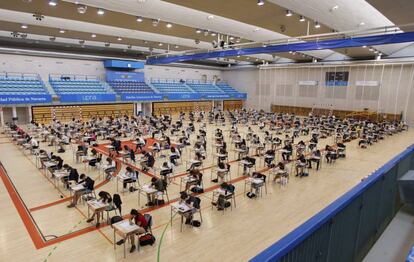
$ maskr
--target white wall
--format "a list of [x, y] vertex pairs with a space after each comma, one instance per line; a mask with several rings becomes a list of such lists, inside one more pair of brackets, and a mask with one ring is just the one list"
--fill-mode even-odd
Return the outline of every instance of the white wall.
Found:
[[227, 82], [231, 86], [235, 88], [241, 92], [248, 93], [248, 97], [245, 103], [245, 107], [250, 108], [260, 108], [256, 103], [257, 100], [254, 95], [255, 91], [258, 87], [259, 83], [259, 69], [245, 69], [226, 71], [222, 71], [222, 76], [223, 80]]
[[162, 66], [148, 65], [150, 66], [145, 66], [144, 71], [145, 77], [148, 82], [152, 79], [192, 79], [202, 79], [203, 75], [207, 76], [207, 80], [213, 80], [214, 75], [221, 78], [221, 71], [219, 70], [199, 69], [185, 68], [169, 66]]
[[[378, 63], [350, 66], [338, 66], [322, 67], [317, 65], [301, 67], [295, 66], [251, 70], [227, 71], [222, 74], [225, 81], [237, 89], [248, 93], [247, 106], [258, 109], [270, 110], [271, 104], [311, 107], [330, 108], [348, 110], [356, 111], [366, 109], [387, 113], [398, 114], [402, 112], [408, 122], [414, 125], [414, 64], [382, 64]], [[347, 87], [325, 87], [325, 72], [349, 71], [349, 83]], [[372, 87], [356, 87], [356, 81], [378, 81], [380, 86]], [[297, 81], [310, 80], [318, 81], [318, 85], [314, 87], [310, 86], [299, 86]]]
[[[97, 61], [74, 59], [29, 56], [8, 54], [0, 54], [0, 72], [36, 73], [40, 75], [43, 79], [47, 81], [50, 74], [65, 74], [88, 75], [98, 76], [104, 79], [105, 77], [105, 69], [103, 65], [103, 61]], [[151, 65], [145, 67], [144, 71], [146, 79], [156, 78], [169, 79], [201, 79], [203, 75], [206, 75], [208, 80], [212, 80], [214, 75], [221, 77], [221, 71], [217, 70], [199, 69], [174, 67], [170, 66], [155, 66]]]

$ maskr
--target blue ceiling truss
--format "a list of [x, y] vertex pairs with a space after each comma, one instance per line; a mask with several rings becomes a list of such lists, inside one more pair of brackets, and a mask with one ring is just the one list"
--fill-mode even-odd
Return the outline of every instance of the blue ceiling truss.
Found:
[[330, 49], [346, 48], [366, 46], [370, 46], [391, 44], [411, 42], [414, 42], [414, 32], [404, 32], [402, 33], [391, 33], [379, 35], [359, 37], [351, 37], [340, 39], [333, 39], [317, 41], [313, 41], [289, 44], [284, 44], [272, 45], [261, 47], [257, 47], [237, 49], [229, 49], [195, 54], [181, 55], [174, 56], [174, 55], [158, 57], [151, 57], [147, 59], [146, 64], [164, 64], [197, 60], [202, 60], [214, 58], [248, 55], [289, 52], [289, 51], [296, 52]]

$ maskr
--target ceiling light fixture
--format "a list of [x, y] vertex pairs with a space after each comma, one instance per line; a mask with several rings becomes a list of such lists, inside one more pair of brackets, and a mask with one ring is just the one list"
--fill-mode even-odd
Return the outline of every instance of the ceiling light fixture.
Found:
[[315, 28], [319, 28], [322, 26], [319, 24], [320, 23], [316, 21], [314, 25]]
[[338, 9], [339, 7], [340, 6], [336, 5], [334, 6], [329, 10], [332, 12]]
[[234, 37], [232, 36], [229, 37], [230, 40], [234, 40]]
[[365, 22], [361, 22], [357, 25], [360, 26], [364, 26], [365, 24]]
[[300, 15], [299, 17], [299, 21], [302, 22], [306, 21], [305, 20], [304, 16]]
[[290, 54], [294, 53], [292, 52], [294, 51], [289, 51]]
[[263, 6], [264, 4], [264, 0], [258, 0], [257, 3], [258, 6]]
[[199, 34], [203, 31], [200, 29], [196, 29], [196, 33]]
[[361, 47], [363, 48], [367, 48], [367, 46], [365, 45], [363, 46]]
[[293, 15], [291, 11], [292, 10], [286, 10], [286, 14], [284, 14], [288, 17], [291, 17]]
[[159, 42], [161, 43], [158, 43], [158, 46], [163, 46], [163, 43]]
[[120, 37], [117, 38], [118, 41], [122, 41], [122, 38]]
[[57, 6], [57, 0], [49, 0], [48, 4], [50, 5], [48, 6]]
[[236, 38], [236, 43], [240, 43], [241, 42], [241, 38], [239, 37]]
[[96, 38], [96, 34], [92, 34], [91, 36], [92, 38]]
[[171, 23], [167, 23], [166, 26], [167, 28], [171, 28], [173, 25]]
[[105, 14], [105, 10], [101, 8], [100, 7], [97, 11], [97, 14], [100, 15], [104, 15]]
[[211, 32], [211, 36], [216, 36], [217, 34], [215, 32]]
[[371, 47], [370, 46], [369, 51], [373, 51], [375, 50]]
[[64, 34], [66, 31], [64, 29], [60, 29], [59, 32], [59, 33]]
[[214, 19], [214, 15], [208, 15], [207, 18], [207, 20], [213, 20]]
[[138, 16], [136, 19], [136, 21], [140, 23], [143, 22], [143, 17], [142, 16]]
[[78, 4], [77, 5], [77, 12], [80, 14], [85, 14], [87, 10], [87, 6], [86, 5]]
[[153, 19], [152, 21], [152, 25], [155, 27], [157, 27], [160, 21], [160, 19]]
[[257, 32], [261, 29], [257, 28], [256, 28], [252, 31], [255, 32]]
[[22, 24], [21, 27], [23, 29], [27, 29], [28, 27], [28, 25], [26, 24]]
[[177, 45], [175, 45], [175, 48], [178, 49], [180, 47]]

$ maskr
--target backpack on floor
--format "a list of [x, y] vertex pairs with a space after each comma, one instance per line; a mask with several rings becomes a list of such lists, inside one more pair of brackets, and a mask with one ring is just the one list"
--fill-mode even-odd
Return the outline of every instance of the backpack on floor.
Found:
[[155, 243], [155, 238], [152, 234], [148, 233], [139, 237], [139, 242], [140, 246], [152, 245], [151, 246]]
[[197, 220], [193, 220], [191, 223], [192, 226], [195, 227], [200, 227], [201, 226], [201, 222]]

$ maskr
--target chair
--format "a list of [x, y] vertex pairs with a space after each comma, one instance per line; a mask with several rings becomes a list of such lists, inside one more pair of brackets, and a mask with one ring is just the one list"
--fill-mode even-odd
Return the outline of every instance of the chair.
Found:
[[148, 229], [150, 233], [153, 234], [152, 231], [153, 219], [151, 215], [149, 214], [144, 214], [144, 218], [145, 218], [147, 222], [147, 226], [148, 225], [146, 230], [148, 231]]
[[[168, 191], [166, 187], [165, 187], [164, 191], [160, 191], [156, 192], [156, 200], [157, 202], [159, 198], [161, 195], [161, 199], [165, 202], [163, 203], [168, 203], [170, 201], [169, 198]], [[166, 202], [164, 197], [166, 196], [167, 200], [167, 202]]]
[[98, 198], [96, 196], [95, 188], [94, 190], [94, 186], [95, 181], [92, 182], [92, 187], [93, 189], [91, 190], [86, 190], [83, 194], [82, 192], [81, 199], [83, 200], [83, 204], [84, 203], [90, 200]]
[[111, 208], [106, 210], [107, 216], [109, 219], [109, 213], [112, 211], [114, 211], [116, 215], [117, 213], [117, 209], [119, 212], [119, 216], [122, 216], [122, 202], [121, 198], [119, 194], [114, 194], [113, 197], [112, 202], [113, 200], [113, 204]]

